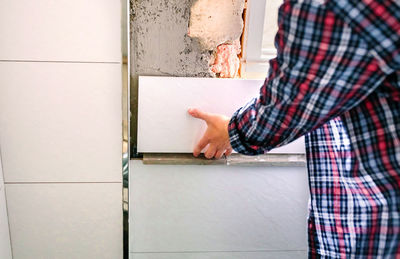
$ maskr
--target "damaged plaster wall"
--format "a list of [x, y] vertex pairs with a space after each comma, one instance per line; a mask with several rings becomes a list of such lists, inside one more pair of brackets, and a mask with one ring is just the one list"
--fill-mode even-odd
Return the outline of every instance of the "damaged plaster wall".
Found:
[[243, 20], [242, 15], [245, 3], [245, 0], [197, 0], [191, 8], [189, 28], [189, 36], [198, 38], [204, 48], [211, 50], [215, 50], [218, 45], [228, 43], [232, 44], [239, 40], [243, 29]]
[[[131, 47], [130, 63], [131, 67], [131, 109], [132, 113], [131, 126], [132, 146], [135, 147], [137, 131], [137, 80], [139, 75], [198, 77], [233, 77], [237, 75], [238, 63], [238, 46], [243, 26], [242, 14], [245, 0], [130, 0], [131, 8], [131, 37], [130, 41]], [[217, 47], [221, 45], [234, 47]], [[220, 49], [225, 52], [219, 53]]]
[[228, 78], [232, 78], [237, 77], [239, 73], [240, 61], [238, 56], [241, 52], [240, 39], [243, 29], [243, 20], [242, 16], [245, 4], [245, 0], [198, 0], [191, 6], [189, 29], [188, 36], [197, 38], [204, 48], [214, 51], [214, 60], [210, 70], [215, 73], [217, 77]]
[[132, 56], [133, 60], [132, 73], [138, 75], [158, 75], [208, 77], [214, 76], [209, 69], [209, 62], [212, 56], [212, 50], [204, 49], [199, 43], [199, 41], [188, 36], [188, 26], [190, 14], [190, 8], [195, 0], [149, 0], [145, 1], [137, 0], [131, 0], [132, 8], [132, 31], [133, 35], [132, 44]]

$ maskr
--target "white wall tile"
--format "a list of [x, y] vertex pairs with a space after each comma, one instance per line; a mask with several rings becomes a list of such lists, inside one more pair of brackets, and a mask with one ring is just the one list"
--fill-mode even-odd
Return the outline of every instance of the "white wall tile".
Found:
[[5, 259], [12, 259], [11, 247], [9, 231], [8, 219], [6, 203], [4, 186], [1, 159], [1, 153], [0, 156], [0, 258]]
[[189, 253], [191, 252], [183, 253], [130, 253], [130, 259], [307, 259], [307, 251], [278, 251], [258, 252], [254, 252], [207, 252]]
[[2, 166], [1, 151], [1, 145], [0, 148], [0, 184], [4, 184], [4, 178]]
[[[202, 121], [191, 117], [187, 112], [188, 108], [199, 108], [207, 112], [218, 113], [228, 116], [232, 116], [234, 112], [252, 99], [259, 96], [259, 90], [263, 83], [263, 80], [222, 79], [208, 78], [190, 78], [168, 77], [139, 77], [138, 126], [138, 151], [142, 152], [191, 153], [195, 145], [199, 141], [206, 129], [206, 124]], [[304, 153], [304, 140], [301, 139], [284, 147], [273, 150], [271, 153]]]
[[8, 203], [10, 225], [14, 258], [18, 259], [33, 258], [53, 258], [62, 259], [83, 258], [87, 259], [112, 258], [122, 258], [122, 223], [121, 184], [116, 183], [96, 184], [81, 184], [6, 184], [6, 191]]
[[6, 201], [4, 193], [4, 186], [1, 182], [0, 185], [0, 258], [5, 259], [10, 259], [12, 258], [11, 251], [11, 247], [9, 231], [8, 218], [7, 212]]
[[61, 61], [98, 61], [119, 62], [121, 58], [121, 10], [120, 1], [98, 0], [38, 0], [34, 1], [26, 0], [0, 0], [0, 60], [38, 60]]
[[183, 166], [143, 165], [141, 161], [131, 161], [130, 188], [130, 251], [139, 253], [148, 252], [227, 251], [307, 250], [307, 244], [306, 224], [308, 195], [307, 176], [305, 168], [278, 168], [223, 166]]
[[5, 182], [66, 182], [107, 181], [121, 181], [121, 131], [121, 68], [119, 64], [85, 64], [5, 62], [0, 62], [0, 143], [2, 151]]

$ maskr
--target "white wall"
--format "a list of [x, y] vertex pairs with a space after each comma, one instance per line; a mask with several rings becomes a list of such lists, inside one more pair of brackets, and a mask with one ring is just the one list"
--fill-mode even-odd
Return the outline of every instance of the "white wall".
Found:
[[225, 259], [266, 259], [307, 258], [307, 204], [308, 198], [307, 175], [305, 167], [253, 167], [231, 166], [199, 166], [145, 165], [139, 160], [131, 161], [130, 190], [130, 255], [132, 259], [208, 259], [212, 258]]
[[97, 0], [48, 0], [28, 1], [0, 0], [0, 80], [0, 143], [3, 160], [4, 179], [8, 208], [11, 237], [14, 258], [122, 258], [122, 220], [121, 117], [121, 10], [120, 1]]
[[6, 201], [4, 187], [4, 183], [2, 167], [1, 158], [1, 151], [0, 153], [0, 258], [5, 259], [11, 259], [12, 257], [10, 238], [9, 231], [9, 227]]

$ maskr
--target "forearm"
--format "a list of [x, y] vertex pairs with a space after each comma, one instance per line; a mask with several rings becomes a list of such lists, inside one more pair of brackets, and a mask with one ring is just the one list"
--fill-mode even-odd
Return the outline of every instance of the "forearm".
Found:
[[[380, 70], [378, 62], [369, 52], [368, 47], [363, 40], [323, 5], [312, 1], [297, 3], [288, 0], [280, 9], [280, 25], [276, 40], [278, 54], [277, 58], [270, 61], [270, 70], [268, 78], [261, 89], [259, 98], [237, 111], [232, 118], [229, 125], [229, 130], [231, 145], [236, 151], [251, 155], [264, 153], [273, 148], [289, 142], [319, 127], [329, 120], [351, 109], [368, 96], [385, 78], [384, 73]], [[303, 23], [298, 23], [301, 18]]]

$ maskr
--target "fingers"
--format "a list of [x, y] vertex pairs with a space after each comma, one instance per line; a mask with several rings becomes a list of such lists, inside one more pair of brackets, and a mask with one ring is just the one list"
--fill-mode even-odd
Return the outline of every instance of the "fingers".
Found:
[[211, 114], [210, 114], [206, 112], [204, 112], [198, 109], [192, 108], [191, 107], [188, 111], [188, 112], [192, 117], [200, 119], [207, 121], [210, 119]]
[[226, 150], [225, 155], [227, 156], [231, 155], [233, 151], [232, 148], [230, 148]]
[[229, 154], [233, 151], [226, 148], [230, 148], [229, 141], [229, 136], [227, 130], [227, 126], [230, 120], [226, 116], [204, 112], [198, 109], [191, 108], [187, 111], [192, 117], [204, 120], [207, 124], [207, 129], [200, 141], [198, 142], [193, 151], [193, 156], [198, 157], [202, 151], [208, 146], [204, 154], [206, 158], [210, 159], [214, 157], [220, 159], [225, 153]]
[[224, 149], [221, 149], [217, 151], [215, 155], [216, 160], [217, 159], [220, 159], [223, 155], [225, 151]]
[[207, 151], [206, 149], [205, 156], [206, 158], [210, 159], [214, 157], [217, 159], [221, 159], [224, 154], [227, 156], [229, 156], [232, 152], [232, 148], [224, 149], [226, 148], [216, 148], [215, 146], [211, 145], [210, 146]]
[[210, 159], [214, 157], [216, 153], [217, 150], [215, 146], [211, 145], [210, 145], [208, 149], [206, 150], [205, 154], [204, 154], [206, 158]]
[[205, 136], [203, 136], [200, 141], [199, 141], [194, 149], [193, 154], [196, 157], [198, 157], [202, 150], [208, 145], [209, 141], [207, 137]]
[[229, 149], [224, 150], [226, 149], [221, 149], [216, 152], [215, 157], [216, 159], [220, 159], [225, 153], [225, 156], [227, 156], [231, 155], [232, 151], [233, 151], [232, 148], [227, 148]]

